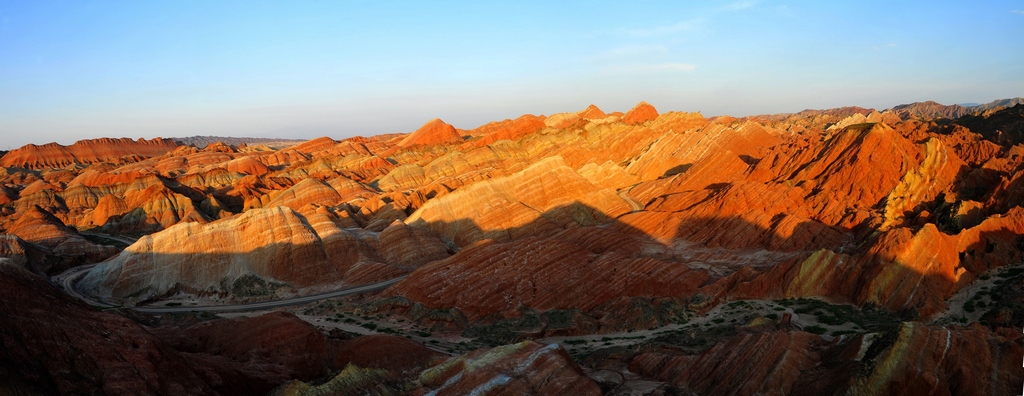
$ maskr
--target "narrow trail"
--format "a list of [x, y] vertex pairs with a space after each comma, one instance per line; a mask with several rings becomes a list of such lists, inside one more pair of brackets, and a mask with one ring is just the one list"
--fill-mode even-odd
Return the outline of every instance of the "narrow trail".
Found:
[[618, 196], [624, 200], [630, 205], [631, 209], [630, 213], [634, 213], [639, 212], [644, 210], [644, 206], [638, 201], [630, 196], [629, 192], [635, 185], [624, 188], [617, 191]]

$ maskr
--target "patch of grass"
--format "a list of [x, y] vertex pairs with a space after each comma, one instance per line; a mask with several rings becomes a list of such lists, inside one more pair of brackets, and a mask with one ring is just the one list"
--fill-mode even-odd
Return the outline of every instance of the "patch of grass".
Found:
[[813, 334], [817, 334], [819, 335], [823, 334], [828, 331], [827, 330], [826, 328], [820, 326], [814, 325], [810, 325], [812, 326], [807, 326], [802, 329], [805, 331]]
[[587, 343], [587, 340], [579, 339], [575, 339], [571, 340], [565, 340], [565, 343], [571, 345], [578, 345]]
[[841, 318], [837, 316], [826, 315], [822, 315], [818, 317], [818, 321], [825, 324], [832, 325], [836, 326], [844, 324], [848, 322], [845, 318]]

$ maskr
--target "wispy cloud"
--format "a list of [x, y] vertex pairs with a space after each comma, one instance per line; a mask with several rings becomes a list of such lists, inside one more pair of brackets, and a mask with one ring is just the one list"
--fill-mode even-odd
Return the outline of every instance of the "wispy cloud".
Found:
[[634, 73], [657, 72], [692, 72], [698, 69], [696, 65], [687, 63], [669, 62], [663, 63], [640, 63], [618, 64], [609, 66], [605, 70], [609, 72], [620, 73]]
[[626, 36], [637, 38], [658, 37], [680, 32], [692, 30], [701, 23], [701, 19], [693, 19], [691, 20], [683, 21], [672, 25], [662, 26], [652, 28], [640, 29], [624, 29], [623, 32]]
[[1011, 10], [1012, 13], [1016, 13], [1019, 14], [1024, 15], [1024, 10]]

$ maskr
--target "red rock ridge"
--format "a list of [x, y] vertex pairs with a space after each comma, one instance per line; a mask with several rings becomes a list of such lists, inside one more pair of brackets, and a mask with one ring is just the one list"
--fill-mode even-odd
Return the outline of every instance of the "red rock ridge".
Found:
[[0, 166], [7, 167], [22, 167], [31, 169], [52, 168], [60, 168], [75, 164], [90, 164], [104, 162], [125, 162], [125, 157], [129, 157], [127, 163], [164, 154], [178, 147], [178, 143], [172, 140], [157, 138], [149, 140], [144, 139], [132, 140], [128, 138], [101, 138], [97, 139], [79, 141], [69, 146], [63, 146], [56, 143], [51, 143], [39, 146], [32, 144], [27, 145], [9, 152], [0, 159]]

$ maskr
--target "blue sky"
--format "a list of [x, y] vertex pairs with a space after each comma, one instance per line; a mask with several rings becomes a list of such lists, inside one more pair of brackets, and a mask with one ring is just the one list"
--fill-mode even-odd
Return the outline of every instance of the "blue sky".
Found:
[[525, 113], [542, 114], [580, 110], [592, 102], [607, 111], [625, 111], [643, 99], [663, 111], [702, 111], [706, 116], [726, 114], [738, 116], [854, 105], [880, 109], [925, 99], [946, 103], [981, 102], [1024, 95], [1024, 1], [835, 2], [751, 1], [661, 2], [434, 2], [430, 3], [374, 2], [61, 2], [0, 0], [0, 150], [53, 141], [68, 144], [84, 138], [212, 135], [309, 138], [326, 135], [336, 138], [392, 132], [408, 132], [437, 116], [463, 129]]

